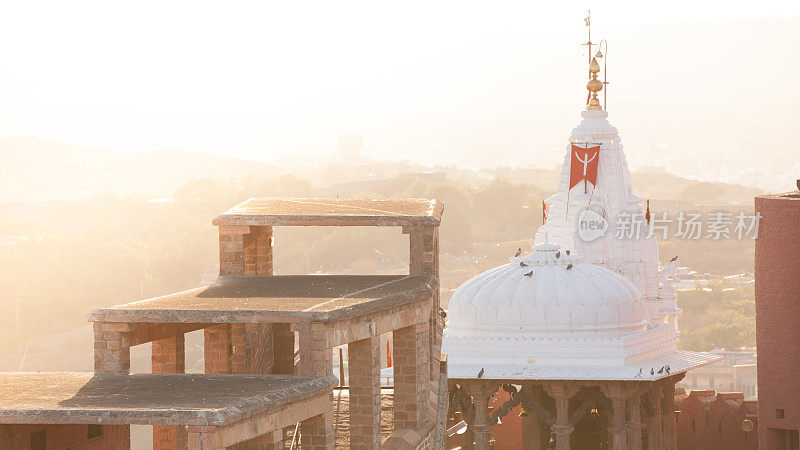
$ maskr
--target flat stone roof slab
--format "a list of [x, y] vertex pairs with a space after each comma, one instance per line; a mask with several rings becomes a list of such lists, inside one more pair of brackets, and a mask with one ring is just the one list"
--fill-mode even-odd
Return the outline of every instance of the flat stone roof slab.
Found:
[[292, 320], [308, 319], [312, 321], [325, 322], [339, 320], [410, 303], [429, 297], [438, 289], [438, 279], [428, 276], [394, 275], [390, 276], [312, 275], [285, 276], [221, 276], [212, 285], [145, 300], [95, 310], [89, 316], [89, 321], [104, 322], [202, 323], [238, 323], [252, 321], [252, 316], [267, 316]]
[[363, 226], [393, 226], [417, 223], [436, 225], [440, 224], [443, 206], [438, 200], [422, 199], [381, 199], [281, 198], [251, 198], [227, 211], [213, 220], [213, 225], [289, 226], [293, 225], [306, 226], [310, 225]]
[[304, 377], [285, 375], [237, 375], [169, 374], [100, 375], [70, 372], [35, 373], [0, 373], [0, 424], [137, 424], [160, 425], [225, 425], [240, 419], [329, 392], [337, 383], [336, 377]]

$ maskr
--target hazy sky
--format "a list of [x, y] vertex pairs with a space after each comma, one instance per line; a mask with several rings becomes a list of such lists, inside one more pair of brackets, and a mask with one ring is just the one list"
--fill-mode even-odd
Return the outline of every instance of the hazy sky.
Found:
[[[543, 2], [193, 2], [19, 2], [6, 2], [0, 11], [0, 136], [31, 134], [70, 143], [118, 150], [181, 149], [268, 160], [292, 155], [333, 150], [338, 133], [355, 132], [365, 136], [366, 152], [384, 157], [400, 151], [423, 162], [458, 161], [462, 152], [481, 160], [535, 150], [555, 162], [585, 100], [586, 52], [579, 44], [587, 39], [582, 21], [589, 3]], [[597, 1], [592, 12], [594, 39], [609, 38], [609, 107], [612, 122], [621, 129], [626, 148], [668, 145], [685, 150], [697, 145], [712, 148], [767, 139], [775, 147], [790, 139], [800, 98], [800, 64], [796, 49], [800, 36], [800, 1], [700, 2], [696, 1], [646, 2], [640, 1]]]

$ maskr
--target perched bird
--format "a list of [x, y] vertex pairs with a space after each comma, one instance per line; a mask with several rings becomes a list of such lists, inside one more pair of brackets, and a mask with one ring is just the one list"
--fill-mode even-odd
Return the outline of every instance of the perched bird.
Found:
[[653, 368], [651, 368], [650, 373], [651, 376], [655, 374], [655, 372]]
[[670, 367], [668, 364], [666, 367], [665, 365], [665, 370], [668, 375], [670, 372]]
[[528, 277], [532, 277], [533, 271], [532, 271], [525, 273], [524, 276]]
[[481, 379], [484, 374], [484, 368], [482, 368], [479, 372], [477, 376], [477, 378]]
[[642, 374], [642, 368], [640, 368], [637, 374], [637, 375], [634, 376], [636, 377], [640, 377]]
[[440, 306], [439, 311], [439, 313], [441, 317], [443, 320], [446, 319], [447, 315], [445, 311]]
[[798, 189], [799, 192], [800, 190], [800, 179], [797, 179], [796, 181], [796, 185]]
[[522, 251], [521, 247], [520, 249], [519, 247], [518, 249], [514, 256], [516, 257], [520, 256], [520, 255]]
[[512, 395], [512, 396], [518, 392], [517, 388], [514, 385], [510, 384], [504, 384], [500, 387], [505, 391]]
[[559, 250], [555, 255], [556, 258], [560, 258], [561, 253]]
[[660, 370], [656, 373], [661, 374], [664, 372], [665, 368], [665, 366], [662, 366]]
[[570, 255], [570, 250], [565, 250], [566, 255]]
[[674, 262], [678, 260], [678, 256], [673, 257], [670, 261], [670, 262]]
[[527, 267], [527, 263], [526, 265], [523, 261], [520, 261], [520, 267]]
[[568, 270], [572, 269], [573, 268], [573, 264], [571, 263], [567, 265], [566, 268]]

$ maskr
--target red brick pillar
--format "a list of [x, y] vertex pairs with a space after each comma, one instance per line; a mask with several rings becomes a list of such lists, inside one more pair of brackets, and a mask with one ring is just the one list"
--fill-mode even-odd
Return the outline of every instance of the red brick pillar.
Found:
[[271, 226], [219, 226], [220, 275], [273, 275], [273, 262], [272, 241], [273, 231]]
[[273, 275], [272, 237], [273, 233], [271, 226], [251, 226], [249, 234], [243, 234], [244, 266], [244, 275]]
[[[439, 231], [438, 226], [424, 226], [416, 224], [405, 231], [409, 233], [410, 249], [410, 259], [409, 266], [411, 275], [427, 275], [439, 278]], [[429, 373], [431, 381], [436, 381], [435, 385], [439, 386], [436, 378], [439, 373], [439, 369], [441, 353], [441, 346], [444, 322], [439, 313], [440, 306], [439, 291], [433, 294], [432, 311], [429, 325], [430, 329], [429, 344], [431, 348], [430, 353], [430, 364]]]
[[220, 271], [220, 275], [245, 275], [244, 250], [244, 236], [250, 233], [250, 226], [219, 226]]
[[153, 341], [151, 345], [152, 349], [151, 356], [151, 373], [185, 373], [185, 334], [178, 330], [176, 335], [172, 337]]
[[330, 331], [327, 326], [320, 324], [313, 324], [305, 323], [298, 326], [299, 330], [300, 352], [300, 375], [307, 376], [329, 376], [333, 374], [332, 357], [332, 346], [330, 340]]
[[[151, 373], [185, 373], [185, 334], [176, 327], [176, 336], [158, 340], [152, 342], [151, 363]], [[154, 425], [153, 430], [153, 450], [165, 450], [184, 449], [187, 444], [187, 435], [185, 426], [162, 426]]]
[[325, 413], [305, 420], [301, 422], [301, 448], [304, 450], [334, 450], [333, 421], [333, 415], [332, 410]]
[[278, 374], [294, 374], [294, 364], [295, 342], [294, 333], [291, 328], [290, 324], [282, 323], [277, 323], [272, 325], [273, 352], [274, 360], [274, 366], [273, 373]]
[[116, 323], [96, 322], [93, 324], [94, 332], [94, 365], [95, 373], [104, 374], [128, 374], [130, 371], [130, 339], [133, 329], [132, 325], [125, 323]]
[[230, 341], [230, 371], [227, 373], [238, 374], [242, 374], [249, 373], [248, 369], [247, 346], [247, 335], [246, 324], [238, 323], [233, 323], [228, 325], [228, 329]]
[[430, 329], [427, 322], [414, 325], [393, 331], [394, 352], [393, 357], [395, 389], [393, 402], [394, 410], [395, 429], [407, 428], [414, 430], [420, 429], [427, 422], [429, 379], [429, 354], [430, 348], [428, 338]]
[[350, 448], [362, 450], [380, 448], [381, 441], [380, 418], [381, 409], [380, 386], [380, 337], [377, 336], [349, 343], [348, 348], [350, 435]]
[[231, 339], [230, 335], [229, 324], [220, 324], [204, 328], [204, 357], [205, 373], [210, 374], [226, 374], [231, 373]]

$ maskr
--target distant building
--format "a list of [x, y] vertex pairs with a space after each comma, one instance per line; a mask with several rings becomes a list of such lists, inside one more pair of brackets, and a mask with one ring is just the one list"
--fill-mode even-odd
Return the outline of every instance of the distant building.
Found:
[[757, 382], [757, 373], [756, 366], [757, 356], [755, 348], [743, 348], [736, 350], [713, 350], [708, 353], [724, 357], [724, 359], [692, 371], [680, 382], [675, 386], [683, 388], [687, 391], [702, 390], [714, 390], [718, 392], [741, 392], [745, 400], [756, 400], [758, 395]]

